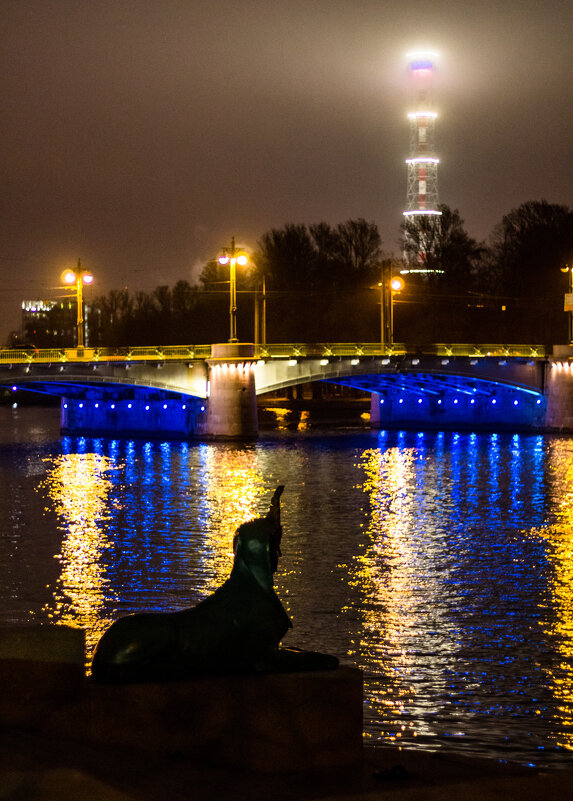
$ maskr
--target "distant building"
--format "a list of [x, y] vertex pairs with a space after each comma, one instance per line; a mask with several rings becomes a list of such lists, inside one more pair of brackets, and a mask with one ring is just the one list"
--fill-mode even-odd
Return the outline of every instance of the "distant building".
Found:
[[73, 346], [76, 334], [76, 309], [75, 302], [71, 299], [62, 301], [44, 300], [26, 300], [22, 302], [22, 342], [40, 348]]

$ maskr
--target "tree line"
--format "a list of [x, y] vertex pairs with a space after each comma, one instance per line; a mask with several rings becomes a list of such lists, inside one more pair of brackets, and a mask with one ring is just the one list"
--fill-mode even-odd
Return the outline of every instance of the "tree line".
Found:
[[[381, 277], [402, 272], [406, 287], [395, 297], [394, 340], [411, 343], [445, 341], [484, 342], [489, 341], [555, 343], [566, 341], [568, 330], [562, 302], [568, 279], [561, 270], [568, 264], [573, 267], [573, 211], [566, 206], [540, 201], [530, 201], [509, 212], [496, 227], [488, 242], [478, 242], [469, 235], [458, 210], [440, 204], [441, 215], [406, 218], [401, 227], [399, 259], [385, 253], [377, 225], [360, 218], [333, 225], [323, 222], [309, 225], [290, 223], [262, 234], [248, 268], [237, 270], [239, 338], [246, 342], [265, 335], [267, 341], [378, 341], [380, 329]], [[196, 285], [180, 279], [173, 287], [157, 286], [152, 292], [119, 290], [92, 299], [88, 316], [88, 342], [100, 346], [202, 343], [227, 340], [229, 315], [228, 268], [213, 260], [204, 266]], [[51, 346], [36, 329], [33, 337], [28, 331], [28, 340], [38, 347]], [[47, 321], [45, 339], [58, 328], [56, 319]], [[266, 335], [260, 332], [263, 299], [266, 307]]]

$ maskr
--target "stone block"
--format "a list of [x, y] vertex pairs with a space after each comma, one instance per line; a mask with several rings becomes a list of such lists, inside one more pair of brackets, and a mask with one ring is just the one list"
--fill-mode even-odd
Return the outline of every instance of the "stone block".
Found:
[[199, 677], [184, 681], [100, 686], [85, 677], [83, 631], [57, 626], [0, 629], [0, 725], [79, 743], [89, 743], [105, 750], [114, 748], [152, 755], [176, 756], [194, 764], [247, 769], [270, 773], [297, 772], [338, 768], [357, 764], [362, 758], [362, 672], [346, 666], [330, 671], [234, 676]]
[[0, 628], [0, 723], [43, 729], [47, 719], [53, 715], [55, 710], [61, 710], [76, 704], [85, 688], [85, 638], [84, 631], [63, 626], [28, 626]]
[[81, 717], [87, 726], [81, 735], [94, 744], [142, 750], [151, 754], [173, 754], [206, 764], [244, 768], [273, 773], [333, 768], [355, 764], [362, 759], [362, 673], [354, 668], [340, 668], [334, 671], [246, 676], [205, 677], [182, 682], [129, 685], [91, 685], [87, 694], [87, 707]]

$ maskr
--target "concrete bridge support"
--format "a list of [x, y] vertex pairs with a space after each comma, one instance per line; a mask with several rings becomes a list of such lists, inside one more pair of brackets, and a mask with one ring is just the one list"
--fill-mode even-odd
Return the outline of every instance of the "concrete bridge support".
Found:
[[554, 357], [547, 362], [546, 369], [544, 393], [547, 401], [547, 406], [544, 424], [544, 430], [568, 432], [573, 431], [573, 347], [567, 346], [554, 347]]
[[253, 344], [245, 343], [222, 343], [213, 345], [211, 358], [207, 360], [209, 371], [209, 392], [206, 423], [204, 433], [207, 437], [217, 438], [242, 439], [256, 438], [258, 434], [258, 421], [255, 379], [255, 349]]

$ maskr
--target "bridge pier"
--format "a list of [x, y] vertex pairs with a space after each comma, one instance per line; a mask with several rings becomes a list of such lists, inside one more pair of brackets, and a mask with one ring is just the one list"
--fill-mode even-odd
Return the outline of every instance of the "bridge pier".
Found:
[[211, 438], [234, 439], [255, 439], [258, 434], [258, 420], [255, 379], [255, 348], [253, 344], [230, 342], [212, 345], [211, 358], [207, 359], [209, 371], [209, 384], [207, 410], [207, 417], [204, 430], [204, 435]]
[[544, 391], [547, 402], [547, 406], [543, 429], [550, 431], [571, 432], [573, 428], [573, 346], [556, 346], [553, 350], [553, 357], [547, 361]]

